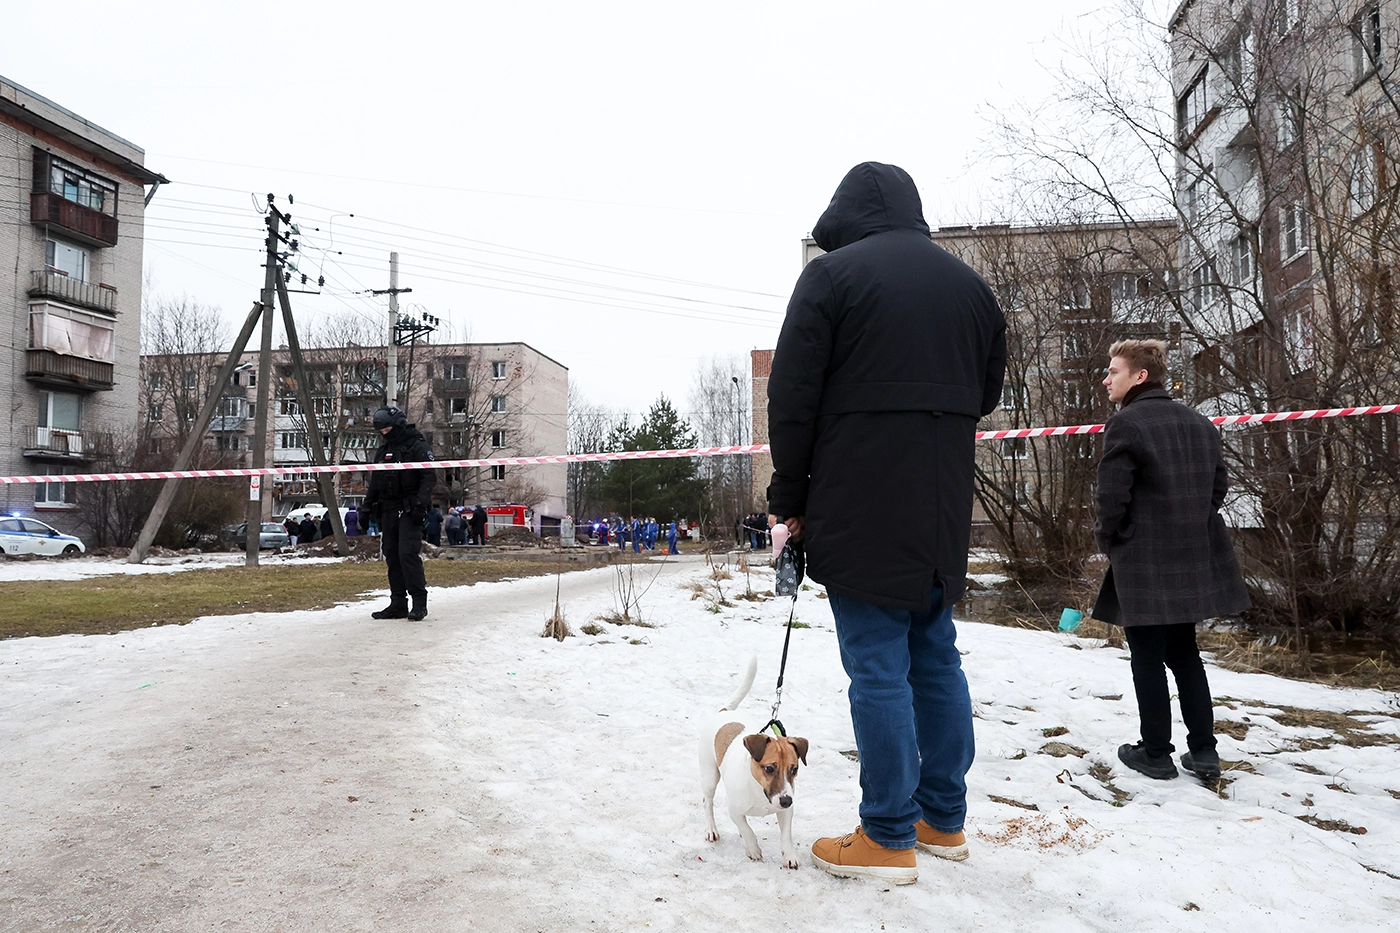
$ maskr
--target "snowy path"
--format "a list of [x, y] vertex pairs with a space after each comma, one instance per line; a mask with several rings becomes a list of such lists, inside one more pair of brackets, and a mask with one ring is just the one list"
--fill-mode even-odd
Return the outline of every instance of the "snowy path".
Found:
[[[1385, 696], [1211, 670], [1214, 695], [1250, 701], [1216, 709], [1244, 738], [1222, 738], [1222, 757], [1252, 764], [1219, 796], [1191, 779], [1160, 783], [1124, 773], [1112, 750], [1136, 736], [1129, 671], [1122, 652], [1068, 636], [963, 623], [960, 637], [977, 710], [979, 757], [970, 778], [972, 859], [956, 865], [921, 857], [919, 884], [897, 889], [830, 878], [811, 868], [780, 870], [774, 821], [753, 821], [769, 861], [750, 864], [721, 812], [721, 843], [703, 842], [694, 757], [696, 723], [724, 700], [750, 652], [760, 655], [759, 681], [742, 711], [759, 725], [766, 717], [787, 608], [770, 600], [713, 611], [687, 587], [709, 580], [703, 564], [689, 557], [663, 567], [641, 606], [656, 628], [617, 627], [558, 643], [537, 637], [554, 599], [550, 577], [433, 592], [429, 623], [371, 622], [366, 603], [318, 612], [223, 617], [117, 635], [0, 641], [0, 930], [739, 930], [1198, 930], [1204, 926], [1252, 931], [1379, 930], [1390, 926], [1400, 901], [1400, 849], [1400, 722]], [[858, 765], [839, 753], [853, 746], [828, 608], [811, 590], [797, 612], [812, 628], [795, 631], [782, 719], [813, 746], [798, 786], [794, 834], [804, 854], [812, 839], [854, 827]], [[611, 606], [611, 568], [564, 575], [564, 605], [574, 630]], [[1355, 713], [1349, 746], [1283, 707]], [[1365, 836], [1306, 824], [1301, 815], [1367, 829]], [[1064, 758], [1038, 752], [1051, 741], [1074, 747]], [[754, 574], [754, 590], [770, 589], [771, 577]], [[722, 583], [727, 596], [743, 589], [742, 579]], [[1133, 797], [1113, 807], [1115, 789]]]

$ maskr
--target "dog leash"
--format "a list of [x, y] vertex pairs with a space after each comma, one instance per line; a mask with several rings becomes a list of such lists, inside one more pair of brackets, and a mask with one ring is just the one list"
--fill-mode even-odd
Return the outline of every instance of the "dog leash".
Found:
[[782, 699], [782, 691], [786, 664], [798, 597], [794, 593], [789, 619], [787, 624], [779, 672], [775, 690], [775, 701], [770, 712], [770, 720], [759, 732], [763, 732], [773, 727], [776, 737], [786, 737], [786, 731], [781, 721], [776, 718]]

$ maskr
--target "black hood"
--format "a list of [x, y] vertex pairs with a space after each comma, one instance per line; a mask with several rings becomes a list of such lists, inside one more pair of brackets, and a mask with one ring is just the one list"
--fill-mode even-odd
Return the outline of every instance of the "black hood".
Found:
[[811, 232], [816, 244], [827, 253], [858, 241], [870, 235], [900, 229], [907, 229], [929, 234], [929, 228], [922, 215], [921, 201], [914, 182], [908, 173], [896, 166], [875, 162], [865, 162], [851, 169], [839, 185], [828, 207]]
[[416, 428], [416, 424], [394, 425], [388, 434], [384, 436], [384, 446], [402, 446], [411, 444], [424, 438], [420, 431]]

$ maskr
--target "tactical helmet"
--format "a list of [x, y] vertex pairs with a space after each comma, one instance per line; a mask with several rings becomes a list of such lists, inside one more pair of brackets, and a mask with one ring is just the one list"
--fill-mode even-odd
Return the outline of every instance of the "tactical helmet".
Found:
[[381, 430], [385, 428], [406, 426], [407, 422], [406, 414], [400, 409], [396, 407], [382, 407], [375, 412], [373, 418], [373, 425], [376, 430]]

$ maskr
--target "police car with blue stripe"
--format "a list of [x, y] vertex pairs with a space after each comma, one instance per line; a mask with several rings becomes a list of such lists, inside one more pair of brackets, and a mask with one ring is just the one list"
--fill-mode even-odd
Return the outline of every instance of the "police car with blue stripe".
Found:
[[16, 517], [0, 517], [0, 551], [7, 555], [18, 555], [25, 554], [74, 556], [85, 552], [85, 546], [77, 536], [65, 534], [39, 520]]

